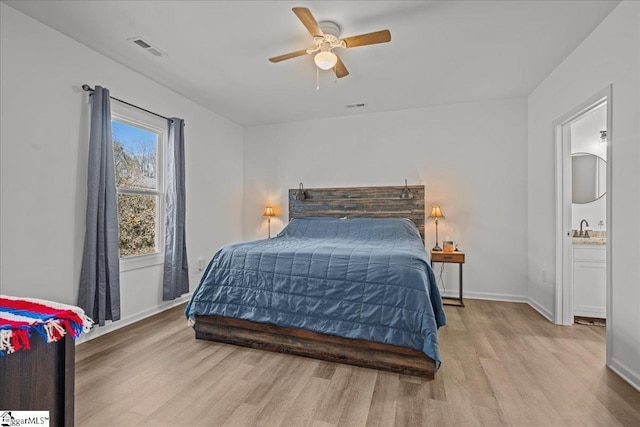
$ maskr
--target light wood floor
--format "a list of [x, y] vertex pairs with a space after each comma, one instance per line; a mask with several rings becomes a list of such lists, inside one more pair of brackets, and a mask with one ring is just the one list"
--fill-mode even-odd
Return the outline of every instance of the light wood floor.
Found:
[[432, 382], [414, 377], [203, 341], [196, 341], [182, 314], [182, 306], [78, 346], [76, 370], [76, 425], [85, 426], [335, 426], [501, 426], [640, 426], [640, 393], [605, 368], [605, 328], [580, 325], [570, 327], [554, 326], [525, 304], [468, 300], [466, 308], [446, 307], [449, 324], [440, 330], [443, 365]]

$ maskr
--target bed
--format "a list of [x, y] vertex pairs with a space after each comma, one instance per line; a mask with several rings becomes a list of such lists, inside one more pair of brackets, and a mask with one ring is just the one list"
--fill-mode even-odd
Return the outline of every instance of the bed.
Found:
[[[290, 190], [290, 222], [276, 238], [227, 245], [220, 249], [211, 260], [185, 311], [186, 316], [195, 322], [196, 338], [216, 341], [431, 378], [440, 365], [437, 331], [446, 320], [419, 226], [424, 230], [424, 187], [416, 186], [414, 198], [399, 199], [401, 187], [371, 187], [367, 189], [308, 189], [302, 201]], [[414, 216], [421, 205], [422, 224], [400, 216]], [[376, 197], [360, 197], [372, 191]]]

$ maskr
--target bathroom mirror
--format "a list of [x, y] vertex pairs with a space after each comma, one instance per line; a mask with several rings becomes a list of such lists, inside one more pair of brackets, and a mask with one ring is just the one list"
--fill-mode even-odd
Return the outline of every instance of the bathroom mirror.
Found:
[[589, 203], [599, 199], [606, 193], [606, 161], [599, 156], [589, 153], [574, 153], [572, 156], [572, 202], [579, 204]]

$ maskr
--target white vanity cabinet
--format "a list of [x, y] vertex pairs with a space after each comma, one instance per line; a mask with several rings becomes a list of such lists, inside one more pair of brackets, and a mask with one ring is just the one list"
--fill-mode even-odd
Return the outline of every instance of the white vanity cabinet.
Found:
[[574, 315], [578, 316], [598, 318], [606, 318], [606, 249], [604, 245], [573, 245], [573, 275]]

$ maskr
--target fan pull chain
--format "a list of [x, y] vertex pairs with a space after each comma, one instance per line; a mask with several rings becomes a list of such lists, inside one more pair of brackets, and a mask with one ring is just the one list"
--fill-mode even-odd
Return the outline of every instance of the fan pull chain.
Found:
[[317, 82], [316, 90], [319, 91], [320, 87], [319, 86], [319, 68], [317, 67], [316, 66]]

